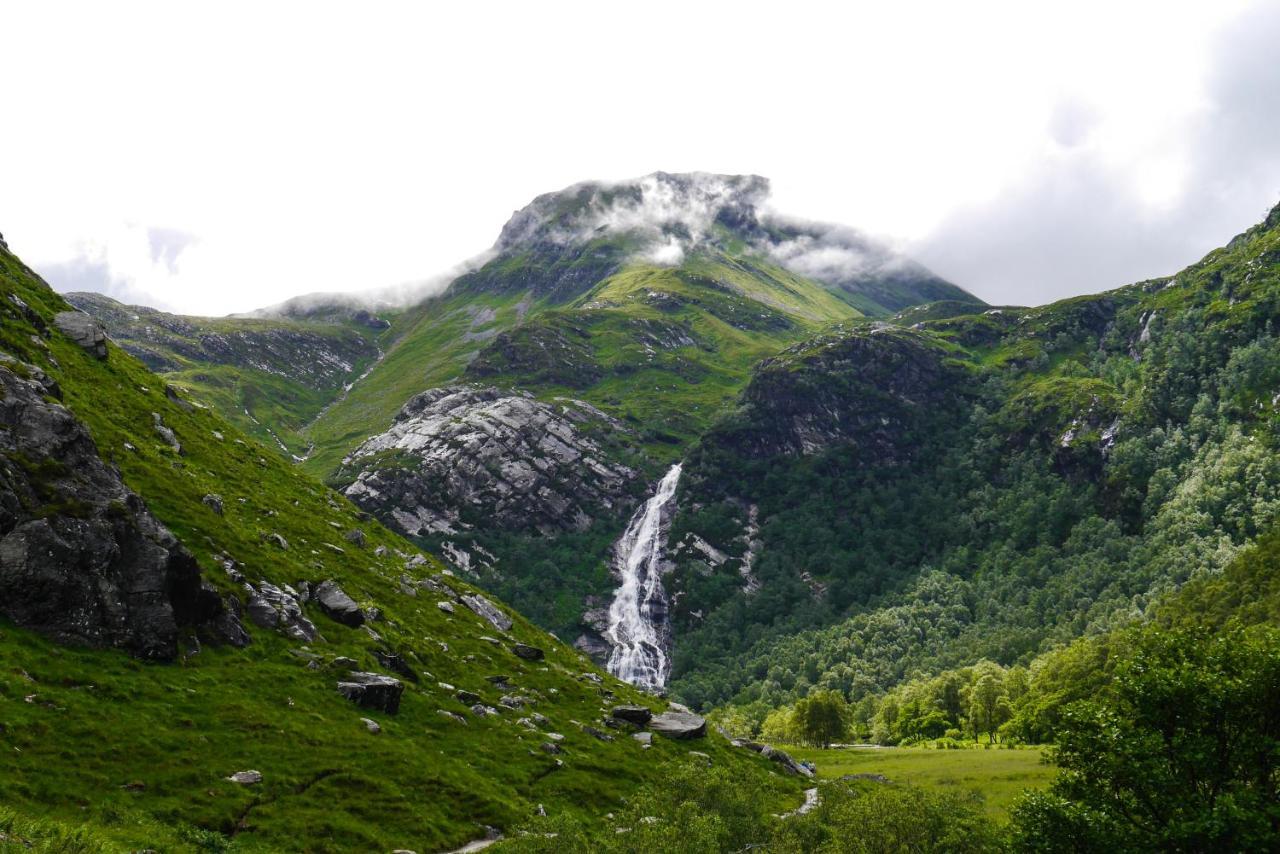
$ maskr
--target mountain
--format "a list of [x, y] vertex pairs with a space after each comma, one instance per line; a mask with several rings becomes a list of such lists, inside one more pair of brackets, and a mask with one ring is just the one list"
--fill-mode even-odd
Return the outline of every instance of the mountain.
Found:
[[[613, 833], [605, 817], [643, 785], [669, 778], [691, 758], [766, 787], [776, 812], [800, 803], [799, 783], [767, 759], [731, 746], [696, 716], [678, 711], [639, 725], [666, 702], [603, 675], [583, 656], [467, 583], [190, 394], [155, 374], [0, 245], [0, 662], [0, 735], [5, 757], [0, 789], [0, 847], [45, 850], [446, 850], [501, 830], [511, 833], [540, 814], [583, 820]], [[215, 323], [172, 329], [173, 319], [147, 315], [156, 357], [223, 356]], [[291, 340], [321, 346], [294, 326], [252, 326], [267, 348]], [[631, 735], [647, 727], [651, 748]], [[232, 336], [262, 366], [253, 345]]]
[[306, 452], [297, 434], [381, 356], [379, 339], [391, 323], [364, 308], [315, 312], [305, 318], [203, 318], [179, 316], [140, 306], [128, 306], [96, 293], [68, 293], [66, 300], [102, 323], [114, 341], [153, 370], [205, 399], [242, 430], [292, 456]]
[[881, 694], [909, 677], [988, 662], [1023, 666], [1080, 635], [1096, 636], [1155, 615], [1184, 582], [1217, 579], [1280, 521], [1280, 346], [1273, 326], [1280, 300], [1280, 210], [1277, 206], [1264, 222], [1177, 274], [1034, 309], [906, 310], [887, 323], [854, 323], [792, 347], [758, 366], [736, 409], [707, 431], [689, 456], [671, 536], [677, 563], [668, 579], [675, 656], [673, 692], [694, 704], [735, 704], [758, 717], [818, 688], [833, 688], [874, 710]]
[[[610, 548], [650, 485], [731, 408], [752, 377], [753, 365], [836, 324], [868, 316], [883, 317], [927, 299], [981, 306], [975, 298], [873, 240], [843, 228], [784, 219], [767, 211], [768, 183], [760, 177], [660, 173], [617, 184], [585, 183], [539, 197], [509, 219], [492, 250], [435, 297], [400, 308], [371, 307], [389, 326], [372, 337], [384, 354], [373, 364], [348, 360], [362, 374], [342, 387], [312, 383], [305, 428], [294, 414], [251, 408], [254, 417], [303, 459], [302, 468], [339, 488], [366, 510], [519, 607], [544, 627], [577, 636], [582, 614], [609, 598], [615, 583], [607, 567]], [[242, 340], [265, 333], [248, 324], [278, 324], [312, 334], [329, 323], [332, 336], [368, 335], [350, 297], [312, 296], [220, 324], [244, 330]], [[125, 345], [139, 337], [118, 318], [85, 303]], [[241, 398], [262, 385], [258, 374], [240, 367], [234, 373]], [[189, 374], [178, 377], [197, 393]], [[194, 372], [207, 375], [208, 358]]]

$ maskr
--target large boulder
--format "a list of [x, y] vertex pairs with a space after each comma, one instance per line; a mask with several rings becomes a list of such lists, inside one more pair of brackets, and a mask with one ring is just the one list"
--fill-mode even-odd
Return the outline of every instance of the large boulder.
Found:
[[403, 683], [394, 678], [380, 674], [356, 671], [350, 673], [347, 678], [337, 683], [338, 690], [348, 699], [364, 708], [373, 709], [394, 715], [398, 710], [404, 689]]
[[256, 587], [245, 584], [250, 594], [244, 610], [252, 622], [261, 628], [275, 629], [296, 640], [307, 642], [315, 640], [317, 633], [316, 626], [304, 615], [298, 594], [289, 587], [281, 588], [262, 580]]
[[147, 509], [141, 498], [125, 487], [118, 472], [103, 461], [87, 429], [71, 411], [48, 397], [56, 390], [37, 369], [0, 360], [0, 616], [58, 640], [98, 647], [120, 647], [142, 658], [170, 660], [176, 656], [179, 627], [196, 626], [209, 640], [243, 640], [243, 632], [217, 593], [203, 582], [197, 561]]
[[365, 621], [365, 614], [356, 603], [334, 580], [330, 579], [318, 585], [312, 593], [312, 597], [327, 616], [338, 622], [351, 627], [360, 627]]
[[615, 719], [643, 726], [647, 724], [653, 716], [651, 710], [646, 707], [637, 705], [622, 705], [614, 707], [611, 711], [611, 717]]
[[673, 739], [692, 739], [703, 738], [706, 734], [707, 726], [705, 718], [688, 711], [670, 710], [652, 718], [649, 723], [649, 730]]
[[105, 360], [108, 355], [106, 334], [101, 324], [91, 316], [81, 311], [66, 311], [57, 313], [53, 319], [54, 325], [66, 336], [100, 360]]

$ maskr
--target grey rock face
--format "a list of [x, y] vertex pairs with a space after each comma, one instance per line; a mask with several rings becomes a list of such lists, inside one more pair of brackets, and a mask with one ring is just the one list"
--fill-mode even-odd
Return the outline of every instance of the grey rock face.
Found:
[[101, 324], [91, 316], [80, 311], [58, 312], [53, 319], [55, 326], [64, 334], [99, 360], [105, 360], [108, 355], [106, 334]]
[[630, 491], [638, 473], [609, 459], [605, 448], [579, 428], [589, 422], [622, 431], [623, 426], [587, 404], [573, 401], [557, 406], [493, 388], [454, 386], [427, 391], [408, 401], [390, 429], [359, 446], [344, 462], [342, 472], [355, 479], [343, 492], [357, 504], [410, 536], [456, 532], [477, 522], [510, 530], [537, 530], [548, 534], [589, 528], [595, 514], [630, 504]]
[[365, 615], [356, 603], [333, 579], [324, 582], [317, 586], [313, 592], [312, 597], [326, 614], [337, 622], [353, 627], [360, 627], [365, 621]]
[[509, 631], [513, 624], [512, 620], [503, 613], [496, 605], [486, 598], [478, 594], [463, 594], [459, 600], [471, 610], [489, 622], [500, 631]]
[[653, 717], [649, 724], [649, 728], [654, 732], [675, 739], [690, 739], [701, 738], [706, 735], [706, 720], [702, 717], [687, 711], [671, 710]]
[[245, 609], [251, 621], [261, 628], [275, 629], [296, 640], [307, 642], [315, 640], [317, 633], [316, 626], [304, 615], [299, 596], [289, 588], [279, 588], [263, 580], [255, 589], [252, 585], [246, 585], [250, 593]]
[[404, 689], [403, 683], [391, 677], [379, 674], [364, 672], [353, 672], [345, 679], [337, 683], [338, 690], [348, 699], [364, 708], [373, 709], [394, 715], [398, 710]]
[[[86, 428], [66, 407], [45, 400], [49, 389], [36, 379], [27, 379], [0, 362], [0, 615], [61, 641], [100, 647], [121, 647], [142, 658], [170, 660], [176, 656], [179, 625], [201, 626], [215, 639], [232, 640], [238, 623], [227, 617], [224, 603], [212, 589], [202, 584], [199, 566], [173, 534], [149, 513], [141, 499], [124, 485], [118, 473], [103, 462]], [[23, 374], [36, 375], [22, 366]]]

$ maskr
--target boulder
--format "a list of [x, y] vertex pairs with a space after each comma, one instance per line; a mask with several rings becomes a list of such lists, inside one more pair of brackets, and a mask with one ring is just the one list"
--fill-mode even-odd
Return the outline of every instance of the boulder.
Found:
[[459, 690], [455, 695], [458, 700], [465, 705], [472, 706], [481, 702], [481, 696], [473, 692], [464, 690]]
[[624, 721], [641, 726], [646, 725], [652, 717], [652, 711], [646, 707], [635, 705], [620, 705], [613, 708], [611, 712], [611, 717], [615, 719]]
[[245, 608], [248, 617], [257, 627], [277, 630], [289, 637], [307, 643], [315, 640], [317, 633], [316, 627], [305, 615], [297, 595], [290, 587], [280, 588], [263, 580], [255, 587], [249, 585], [251, 593]]
[[632, 735], [633, 739], [640, 743], [642, 747], [647, 748], [651, 746], [653, 737], [651, 732], [639, 732]]
[[363, 548], [366, 543], [366, 537], [362, 529], [352, 529], [345, 534], [345, 539], [349, 542], [359, 547]]
[[415, 683], [419, 681], [418, 675], [400, 654], [379, 650], [374, 652], [375, 657], [381, 665]]
[[520, 658], [531, 661], [540, 661], [545, 658], [545, 654], [542, 649], [529, 645], [521, 643], [516, 643], [511, 648], [513, 653]]
[[356, 603], [334, 580], [330, 579], [317, 586], [312, 594], [313, 600], [317, 602], [323, 612], [332, 619], [338, 622], [351, 627], [360, 627], [365, 621], [365, 615]]
[[394, 715], [398, 710], [404, 689], [403, 683], [396, 679], [380, 674], [356, 671], [349, 674], [346, 679], [337, 683], [338, 690], [348, 699], [364, 708], [372, 709]]
[[143, 658], [169, 660], [176, 658], [179, 629], [185, 626], [208, 632], [208, 640], [243, 641], [244, 631], [215, 590], [202, 582], [200, 566], [172, 533], [151, 515], [142, 499], [126, 487], [116, 469], [104, 462], [87, 428], [70, 410], [48, 398], [49, 390], [35, 371], [0, 359], [0, 616], [62, 642], [123, 649]]
[[440, 601], [436, 604], [441, 612], [451, 615], [455, 613], [455, 609], [452, 603], [447, 601]]
[[242, 785], [254, 785], [262, 782], [263, 776], [259, 771], [254, 770], [237, 771], [225, 779], [231, 782]]
[[223, 501], [221, 497], [214, 494], [206, 494], [202, 499], [202, 503], [219, 516], [223, 515], [224, 510], [223, 505]]
[[506, 616], [496, 605], [486, 598], [478, 594], [465, 594], [460, 597], [460, 601], [472, 611], [490, 623], [497, 629], [504, 632], [510, 630], [513, 624], [511, 619]]
[[693, 739], [705, 737], [707, 727], [705, 718], [691, 712], [675, 710], [670, 710], [652, 718], [649, 723], [649, 727], [652, 731], [673, 739]]
[[108, 355], [106, 334], [101, 324], [89, 315], [80, 311], [67, 311], [57, 313], [53, 319], [54, 324], [65, 336], [100, 360], [106, 360]]

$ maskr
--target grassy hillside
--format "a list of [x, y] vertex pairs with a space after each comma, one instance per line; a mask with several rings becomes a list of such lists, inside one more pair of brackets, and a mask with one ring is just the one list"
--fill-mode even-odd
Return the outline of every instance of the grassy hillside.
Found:
[[[448, 615], [436, 604], [470, 588], [439, 571], [440, 566], [205, 407], [166, 392], [166, 382], [113, 344], [101, 362], [50, 327], [51, 315], [69, 307], [11, 254], [0, 250], [0, 350], [48, 372], [60, 385], [64, 403], [87, 425], [102, 455], [197, 557], [207, 579], [224, 593], [244, 594], [227, 565], [253, 584], [336, 581], [373, 616], [367, 627], [351, 628], [308, 608], [321, 636], [308, 645], [250, 626], [253, 644], [241, 650], [184, 640], [182, 657], [173, 664], [145, 664], [117, 651], [66, 648], [10, 624], [0, 623], [0, 748], [6, 756], [0, 801], [27, 817], [0, 827], [49, 827], [36, 819], [86, 826], [117, 850], [440, 850], [484, 835], [484, 825], [511, 828], [528, 820], [541, 804], [549, 814], [569, 814], [594, 822], [645, 781], [660, 779], [669, 764], [697, 748], [737, 775], [760, 775], [780, 804], [799, 801], [794, 783], [770, 775], [758, 758], [713, 736], [698, 742], [657, 741], [647, 752], [623, 731], [607, 742], [590, 733], [607, 705], [621, 701], [657, 703], [596, 672], [585, 659], [509, 611], [514, 627], [504, 634], [460, 604]], [[414, 674], [396, 716], [361, 709], [338, 694], [335, 684], [350, 668], [386, 672], [385, 654], [399, 655]], [[477, 718], [457, 696], [458, 688], [473, 692], [495, 708], [504, 694], [520, 695], [526, 707]], [[512, 654], [516, 640], [545, 649], [546, 661], [532, 663]], [[224, 778], [248, 768], [262, 772], [261, 784], [242, 787]], [[181, 453], [156, 432], [153, 412], [177, 435]], [[550, 731], [564, 734], [558, 757], [542, 749]], [[201, 499], [221, 495], [221, 516]], [[361, 718], [376, 719], [382, 733], [370, 734]], [[543, 723], [518, 723], [536, 712]], [[413, 583], [439, 584], [438, 594]], [[508, 688], [489, 680], [506, 675]]]
[[288, 456], [306, 454], [307, 447], [298, 434], [337, 398], [379, 358], [388, 321], [359, 309], [321, 321], [286, 318], [206, 318], [179, 316], [140, 306], [127, 306], [97, 293], [74, 293], [65, 298], [103, 323], [113, 340], [153, 370], [212, 404], [225, 418], [262, 443]]

